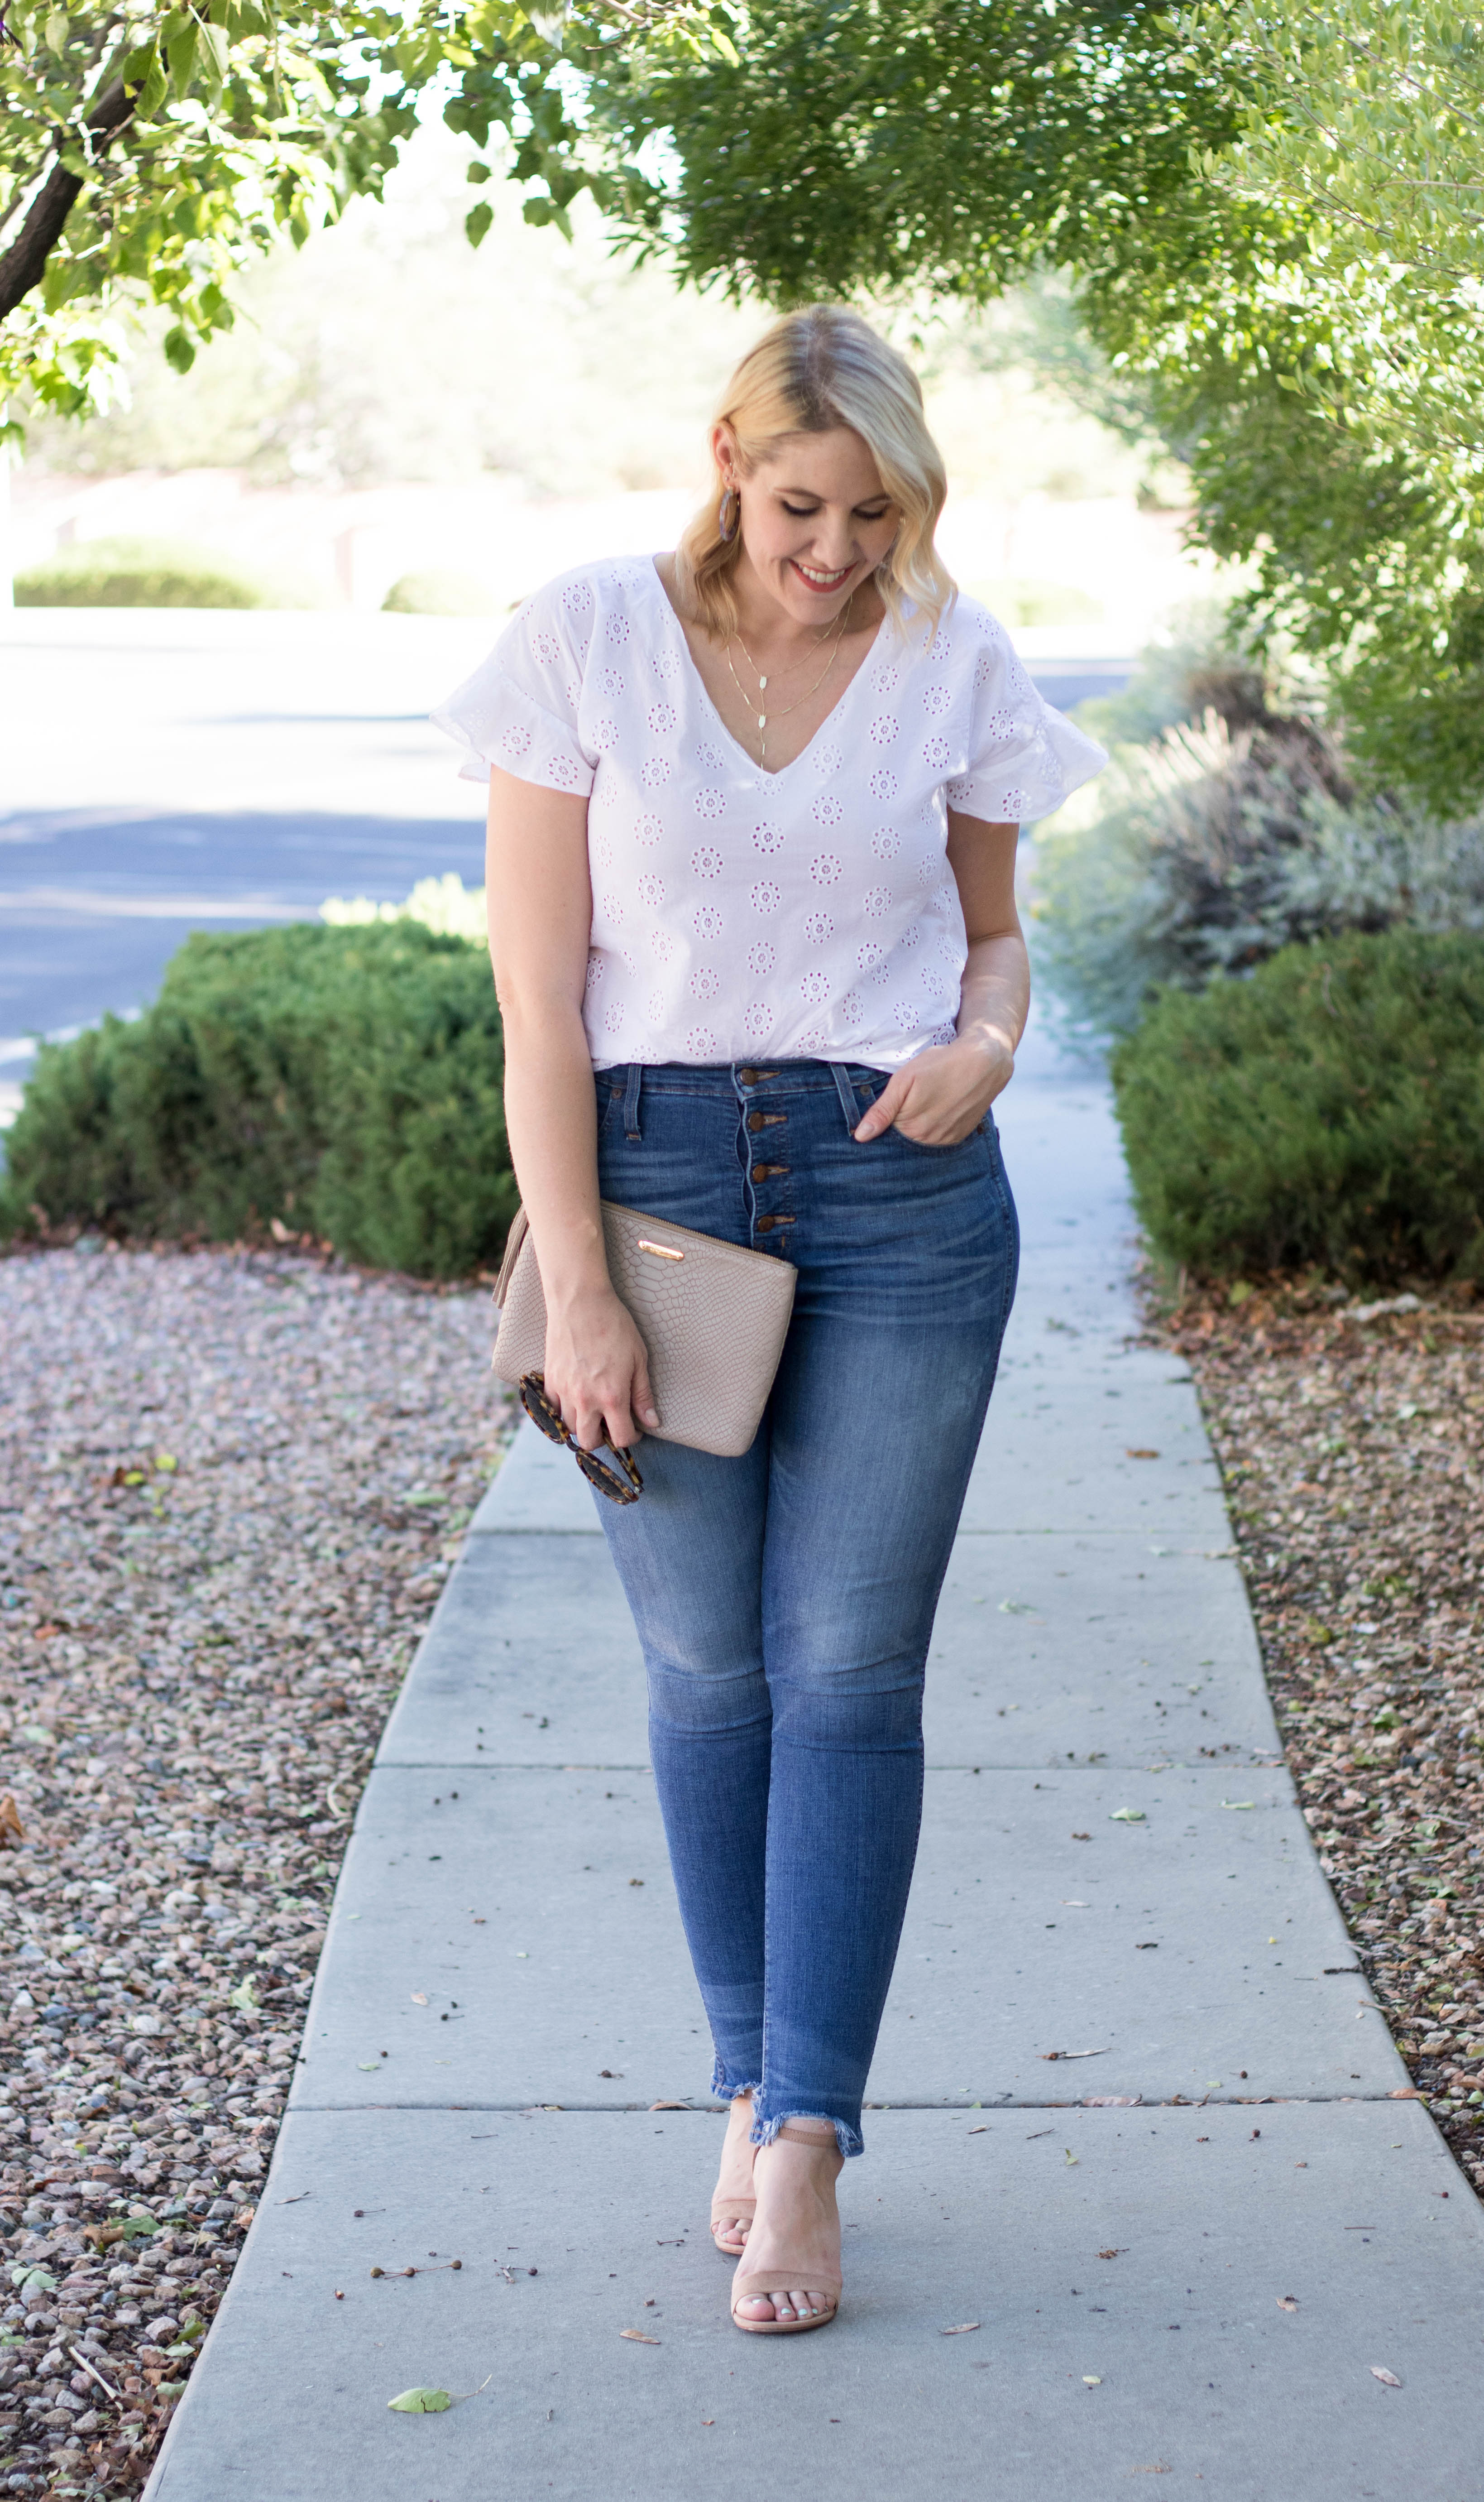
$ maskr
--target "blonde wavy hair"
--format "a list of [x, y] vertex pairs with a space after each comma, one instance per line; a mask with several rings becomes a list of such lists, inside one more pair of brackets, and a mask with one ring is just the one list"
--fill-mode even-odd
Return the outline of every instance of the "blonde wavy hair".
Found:
[[[948, 488], [942, 456], [926, 423], [921, 387], [907, 360], [856, 313], [827, 304], [794, 310], [774, 323], [741, 360], [731, 378], [713, 423], [727, 423], [736, 440], [739, 471], [745, 480], [790, 437], [849, 427], [861, 436], [902, 519], [893, 545], [875, 572], [876, 585], [899, 629], [904, 625], [903, 602], [912, 601], [934, 632], [956, 588], [934, 548], [934, 532]], [[680, 593], [711, 632], [725, 638], [736, 631], [737, 612], [730, 579], [743, 550], [740, 527], [724, 539], [718, 520], [726, 479], [718, 464], [713, 493], [680, 538], [675, 557]]]

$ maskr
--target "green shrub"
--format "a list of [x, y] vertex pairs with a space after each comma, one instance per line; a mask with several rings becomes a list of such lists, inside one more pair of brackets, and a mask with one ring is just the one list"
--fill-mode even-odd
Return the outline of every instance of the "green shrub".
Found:
[[486, 585], [471, 576], [455, 570], [432, 569], [405, 574], [394, 583], [382, 603], [384, 612], [458, 617], [491, 614], [493, 603]]
[[157, 1001], [133, 1023], [111, 1017], [69, 1043], [44, 1046], [7, 1142], [8, 1168], [0, 1194], [0, 1236], [36, 1227], [36, 1206], [51, 1226], [81, 1222], [120, 1235], [237, 1239], [279, 1221], [333, 1244], [353, 1260], [438, 1278], [463, 1275], [496, 1258], [518, 1201], [504, 1131], [502, 1037], [487, 952], [410, 921], [347, 928], [300, 925], [243, 934], [193, 934], [169, 963]]
[[118, 536], [78, 543], [16, 577], [14, 594], [17, 606], [257, 609], [300, 603], [278, 596], [270, 586], [227, 556], [190, 543]]
[[1484, 936], [1400, 930], [1286, 948], [1246, 979], [1219, 978], [1197, 997], [1168, 989], [1112, 1057], [1115, 1092], [1139, 1214], [1157, 1249], [1200, 1275], [1316, 1267], [1357, 1282], [1418, 1274], [1484, 1278]]

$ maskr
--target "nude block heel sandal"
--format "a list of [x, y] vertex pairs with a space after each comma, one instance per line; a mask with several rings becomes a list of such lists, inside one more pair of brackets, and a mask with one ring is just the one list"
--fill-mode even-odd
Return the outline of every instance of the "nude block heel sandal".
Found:
[[[801, 2333], [827, 2325], [837, 2315], [843, 2281], [838, 2273], [821, 2270], [810, 2264], [806, 2273], [816, 2281], [817, 2289], [828, 2291], [833, 2297], [826, 2309], [802, 2317], [760, 2319], [740, 2318], [737, 2306], [746, 2301], [760, 2298], [776, 2302], [787, 2286], [787, 2277], [780, 2282], [781, 2270], [770, 2270], [767, 2276], [747, 2277], [740, 2272], [734, 2280], [731, 2296], [731, 2321], [741, 2332], [770, 2335]], [[795, 2142], [811, 2144], [833, 2153], [836, 2179], [844, 2164], [837, 2147], [829, 2148], [828, 2142], [785, 2121], [777, 2133]]]
[[[718, 2191], [711, 2202], [710, 2230], [716, 2249], [732, 2261], [743, 2255], [746, 2239], [734, 2241], [723, 2237], [717, 2229], [724, 2220], [739, 2218], [750, 2226], [756, 2215], [756, 2198], [748, 2193], [728, 2198]], [[735, 2099], [746, 2102], [750, 2112], [752, 2108], [752, 2096], [750, 2092]]]
[[746, 2241], [729, 2241], [718, 2229], [723, 2222], [737, 2218], [750, 2225], [756, 2216], [756, 2198], [744, 2196], [725, 2198], [719, 2195], [712, 2200], [710, 2229], [715, 2246], [724, 2255], [734, 2259], [742, 2256]]

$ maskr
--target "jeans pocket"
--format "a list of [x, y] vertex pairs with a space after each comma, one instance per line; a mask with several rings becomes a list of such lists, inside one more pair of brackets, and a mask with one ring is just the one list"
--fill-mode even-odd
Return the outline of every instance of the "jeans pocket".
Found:
[[[979, 1138], [997, 1140], [997, 1133], [991, 1109], [987, 1111], [978, 1124], [961, 1140], [948, 1144], [937, 1145], [914, 1140], [894, 1124], [883, 1135], [879, 1143], [894, 1141], [917, 1156], [943, 1157], [957, 1154]], [[886, 1075], [878, 1075], [863, 1083], [857, 1081], [856, 1092], [862, 1100], [862, 1111], [869, 1108], [876, 1102], [890, 1081]]]

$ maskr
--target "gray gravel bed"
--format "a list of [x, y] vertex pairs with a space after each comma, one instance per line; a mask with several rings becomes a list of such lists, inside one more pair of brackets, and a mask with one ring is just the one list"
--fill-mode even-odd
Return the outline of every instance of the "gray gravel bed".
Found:
[[119, 2495], [140, 2488], [242, 2242], [282, 2113], [331, 1892], [360, 1786], [389, 1705], [513, 1424], [510, 1401], [489, 1376], [488, 1292], [428, 1289], [295, 1254], [120, 1250], [89, 1244], [0, 1260], [0, 2493]]

